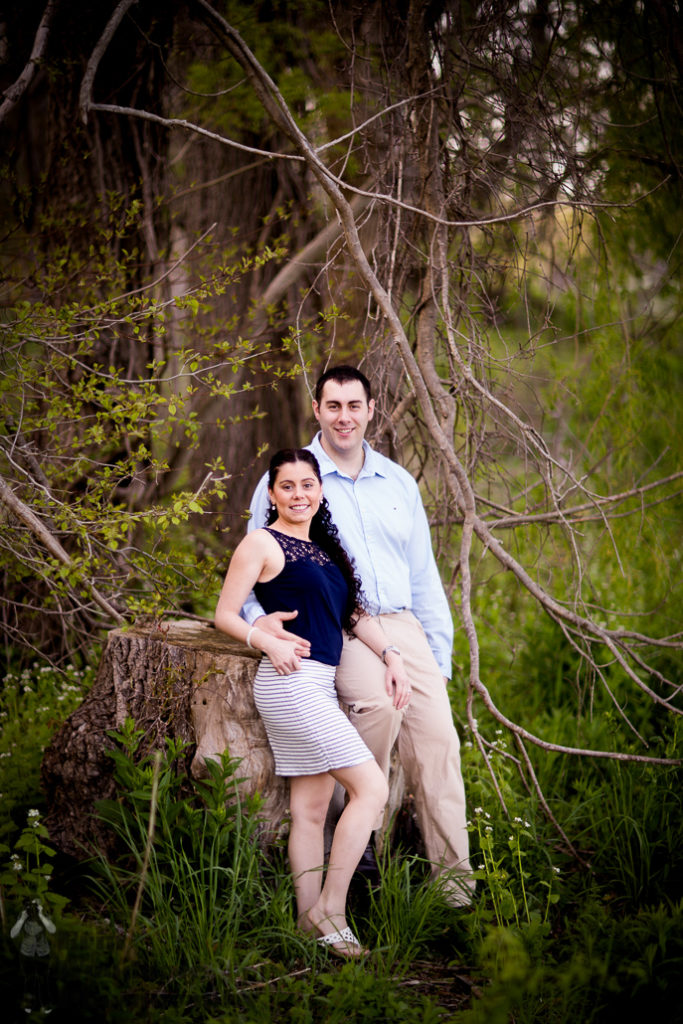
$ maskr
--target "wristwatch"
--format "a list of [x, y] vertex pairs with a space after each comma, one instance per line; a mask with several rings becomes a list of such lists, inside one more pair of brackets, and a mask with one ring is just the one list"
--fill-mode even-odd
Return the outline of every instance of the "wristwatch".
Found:
[[382, 652], [381, 657], [383, 662], [386, 664], [386, 659], [385, 657], [388, 652], [392, 652], [396, 653], [400, 655], [401, 651], [394, 645], [388, 645]]

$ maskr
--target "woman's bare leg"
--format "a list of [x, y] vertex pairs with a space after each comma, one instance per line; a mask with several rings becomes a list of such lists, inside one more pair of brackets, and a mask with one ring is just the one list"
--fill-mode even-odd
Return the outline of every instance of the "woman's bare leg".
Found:
[[[307, 910], [309, 920], [322, 935], [342, 931], [346, 926], [346, 900], [351, 878], [368, 843], [375, 823], [388, 798], [388, 786], [384, 775], [374, 759], [352, 767], [331, 771], [330, 775], [344, 786], [348, 796], [348, 801], [336, 826], [324, 883], [317, 899]], [[347, 955], [359, 955], [363, 950], [336, 943], [337, 951]]]
[[307, 930], [312, 928], [307, 913], [319, 900], [323, 883], [324, 859], [324, 825], [327, 811], [334, 787], [334, 780], [329, 773], [308, 776], [298, 776], [290, 778], [290, 807], [291, 817], [288, 850], [297, 903], [297, 915], [300, 926]]

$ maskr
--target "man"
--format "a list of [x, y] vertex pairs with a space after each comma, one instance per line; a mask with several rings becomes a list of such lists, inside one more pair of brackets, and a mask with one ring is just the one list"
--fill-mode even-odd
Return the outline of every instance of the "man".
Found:
[[[450, 677], [453, 629], [451, 616], [432, 550], [429, 526], [416, 482], [407, 471], [371, 448], [363, 437], [375, 411], [368, 379], [356, 368], [342, 365], [327, 370], [317, 382], [313, 411], [321, 430], [308, 447], [319, 461], [325, 496], [342, 542], [355, 563], [370, 614], [376, 615], [387, 637], [387, 647], [401, 650], [412, 688], [410, 704], [397, 709], [393, 693], [386, 693], [384, 663], [365, 645], [346, 637], [335, 681], [339, 697], [350, 708], [350, 718], [386, 774], [395, 741], [410, 791], [414, 794], [416, 813], [434, 879], [438, 879], [446, 900], [455, 907], [471, 903], [473, 889], [458, 736], [452, 718], [447, 686]], [[266, 617], [253, 596], [243, 609], [244, 618], [277, 635], [286, 635], [284, 624], [296, 613], [274, 613]], [[264, 525], [268, 503], [264, 477], [252, 498], [250, 529]]]

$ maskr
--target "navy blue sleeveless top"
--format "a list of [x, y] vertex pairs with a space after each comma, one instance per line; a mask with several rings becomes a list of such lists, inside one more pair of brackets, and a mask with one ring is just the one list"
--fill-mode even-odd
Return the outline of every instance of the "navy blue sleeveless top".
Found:
[[291, 537], [266, 527], [267, 532], [277, 540], [285, 554], [285, 564], [281, 572], [269, 582], [255, 584], [255, 596], [266, 612], [298, 610], [297, 618], [284, 624], [287, 630], [311, 642], [310, 657], [325, 664], [338, 666], [342, 648], [342, 618], [348, 595], [348, 586], [340, 569], [316, 544]]

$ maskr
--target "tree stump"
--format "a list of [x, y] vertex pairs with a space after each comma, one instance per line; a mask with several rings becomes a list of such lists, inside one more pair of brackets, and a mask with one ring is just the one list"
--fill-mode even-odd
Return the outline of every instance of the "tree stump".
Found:
[[[94, 685], [82, 704], [70, 715], [45, 752], [42, 764], [42, 780], [48, 803], [46, 823], [55, 846], [77, 859], [86, 856], [95, 848], [107, 851], [112, 840], [93, 814], [96, 801], [114, 796], [113, 763], [107, 752], [115, 746], [108, 732], [120, 729], [128, 717], [145, 733], [139, 755], [165, 746], [166, 737], [190, 742], [185, 767], [195, 777], [206, 775], [205, 759], [218, 759], [224, 751], [242, 760], [237, 773], [243, 796], [261, 796], [262, 839], [266, 845], [282, 833], [288, 805], [288, 781], [275, 776], [273, 758], [262, 722], [253, 701], [252, 686], [261, 654], [234, 641], [208, 624], [182, 620], [152, 626], [139, 624], [110, 632]], [[400, 764], [392, 768], [389, 800], [385, 820], [390, 821], [403, 802], [403, 782]]]

